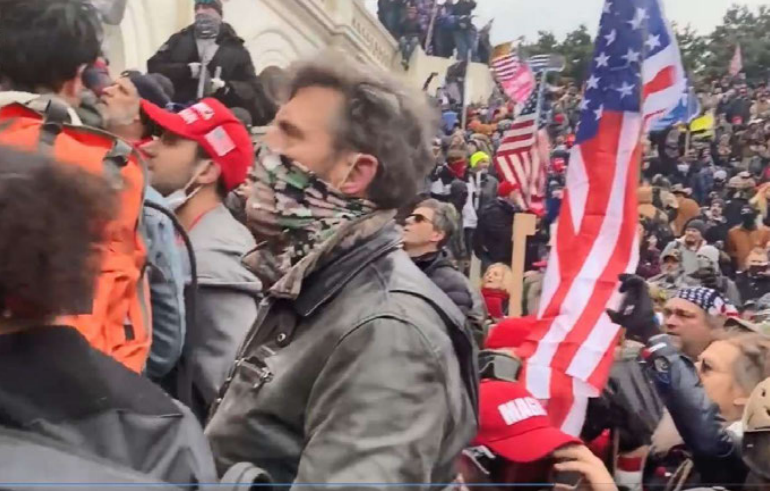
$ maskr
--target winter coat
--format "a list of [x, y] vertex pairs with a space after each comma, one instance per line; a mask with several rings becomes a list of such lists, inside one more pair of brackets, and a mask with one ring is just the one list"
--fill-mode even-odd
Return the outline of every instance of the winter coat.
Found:
[[748, 274], [748, 271], [737, 274], [735, 282], [739, 291], [743, 302], [747, 302], [753, 300], [757, 300], [770, 292], [770, 277], [763, 275], [757, 277], [753, 277]]
[[490, 203], [480, 211], [478, 226], [474, 238], [474, 251], [479, 258], [486, 258], [492, 263], [499, 263], [510, 264], [513, 250], [512, 233], [514, 215], [518, 212], [517, 208], [506, 200], [498, 198]]
[[256, 245], [251, 233], [234, 218], [223, 204], [204, 215], [190, 231], [189, 236], [196, 256], [198, 286], [195, 325], [189, 327], [183, 354], [183, 387], [192, 392], [188, 394], [180, 393], [179, 397], [204, 419], [208, 408], [215, 400], [237, 353], [238, 348], [256, 319], [262, 284], [241, 262], [241, 258]]
[[[244, 40], [237, 36], [233, 28], [228, 24], [223, 24], [216, 42], [219, 48], [208, 66], [209, 73], [212, 78], [216, 75], [217, 68], [222, 68], [221, 78], [226, 84], [225, 88], [215, 92], [212, 96], [230, 108], [240, 107], [249, 111], [256, 126], [268, 124], [275, 115], [275, 105], [266, 97], [261, 83], [256, 74], [249, 52], [244, 45]], [[189, 26], [171, 37], [147, 63], [149, 73], [161, 73], [170, 79], [174, 85], [175, 91], [173, 101], [183, 105], [197, 100], [199, 80], [193, 76], [188, 64], [201, 62], [194, 32], [194, 26]]]
[[[241, 349], [206, 428], [220, 471], [244, 460], [265, 469], [277, 483], [322, 483], [325, 490], [339, 490], [353, 482], [371, 490], [392, 488], [386, 483], [446, 483], [454, 481], [454, 461], [476, 432], [477, 368], [471, 335], [464, 327], [464, 316], [445, 294], [425, 276], [401, 248], [401, 235], [386, 211], [344, 226], [272, 286], [260, 307], [260, 314]], [[269, 253], [260, 249], [246, 260], [253, 267], [264, 266]]]
[[686, 224], [692, 219], [698, 217], [700, 214], [700, 207], [696, 201], [690, 198], [681, 195], [677, 195], [677, 200], [679, 204], [678, 212], [677, 216], [672, 225], [676, 235], [680, 236], [684, 233]]
[[415, 263], [425, 275], [433, 281], [453, 302], [461, 311], [463, 314], [467, 315], [473, 305], [473, 301], [468, 282], [464, 275], [453, 265], [449, 258], [449, 254], [444, 251], [439, 251], [422, 256], [418, 258], [413, 258]]
[[[737, 437], [725, 429], [725, 422], [719, 412], [718, 406], [708, 399], [693, 363], [673, 347], [668, 335], [659, 335], [651, 339], [645, 352], [645, 370], [648, 376], [652, 380], [691, 456], [701, 483], [721, 483], [731, 489], [741, 489], [747, 474], [747, 469], [741, 458], [740, 442]], [[648, 466], [656, 467], [656, 461], [665, 460], [660, 457], [651, 457]]]
[[743, 271], [746, 267], [745, 262], [752, 249], [757, 248], [764, 248], [770, 239], [770, 229], [764, 226], [760, 226], [753, 230], [746, 229], [741, 226], [736, 226], [729, 230], [726, 246], [726, 251], [736, 264], [738, 271]]
[[487, 316], [484, 300], [481, 295], [471, 284], [468, 278], [459, 271], [451, 261], [451, 256], [447, 250], [428, 254], [414, 259], [415, 263], [425, 275], [429, 278], [446, 294], [465, 316], [479, 346], [485, 337], [485, 324]]
[[72, 327], [34, 327], [25, 331], [0, 335], [0, 425], [47, 437], [78, 450], [135, 470], [166, 482], [177, 483], [215, 482], [216, 476], [210, 448], [198, 423], [188, 409], [170, 398], [156, 385], [91, 347], [83, 336]]

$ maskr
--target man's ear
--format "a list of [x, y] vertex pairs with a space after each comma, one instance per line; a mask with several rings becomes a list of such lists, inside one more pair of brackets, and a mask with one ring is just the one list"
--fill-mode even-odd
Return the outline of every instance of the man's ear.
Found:
[[446, 235], [446, 233], [435, 230], [431, 236], [431, 242], [433, 242], [437, 244], [439, 244], [445, 239]]
[[744, 407], [747, 405], [748, 401], [748, 397], [739, 397], [735, 399], [734, 398], [733, 404], [736, 406], [740, 407]]
[[347, 178], [338, 189], [348, 196], [363, 198], [367, 197], [367, 192], [376, 176], [380, 165], [378, 159], [371, 155], [365, 154], [359, 154]]
[[211, 159], [204, 161], [208, 164], [206, 168], [199, 176], [197, 180], [200, 184], [204, 185], [215, 184], [219, 179], [221, 175], [221, 168], [215, 163]]

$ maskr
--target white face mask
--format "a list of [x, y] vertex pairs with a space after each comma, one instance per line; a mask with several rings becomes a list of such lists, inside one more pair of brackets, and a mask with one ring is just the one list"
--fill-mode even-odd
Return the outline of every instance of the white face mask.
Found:
[[689, 164], [678, 164], [677, 167], [680, 172], [684, 174], [688, 173], [690, 166]]
[[197, 179], [208, 170], [208, 166], [212, 164], [209, 162], [197, 172], [193, 176], [184, 187], [172, 193], [165, 198], [166, 205], [171, 211], [176, 212], [180, 210], [185, 205], [203, 188], [199, 185], [191, 190], [196, 184]]

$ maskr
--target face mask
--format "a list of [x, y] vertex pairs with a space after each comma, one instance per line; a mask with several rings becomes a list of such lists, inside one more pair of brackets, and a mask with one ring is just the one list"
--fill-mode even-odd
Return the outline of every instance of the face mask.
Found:
[[[330, 238], [345, 224], [375, 211], [377, 207], [368, 200], [348, 197], [332, 185], [318, 178], [312, 171], [285, 156], [273, 152], [264, 146], [255, 167], [257, 182], [248, 205], [249, 225], [259, 237], [277, 246], [280, 250], [282, 267], [293, 266], [318, 246]], [[346, 177], [338, 187], [344, 184]]]
[[748, 269], [749, 275], [755, 277], [760, 276], [766, 273], [767, 269], [767, 266], [756, 265], [754, 266], [750, 266]]
[[193, 190], [190, 189], [195, 186], [197, 180], [201, 175], [207, 171], [208, 167], [212, 163], [207, 163], [204, 167], [193, 175], [193, 176], [184, 187], [172, 193], [165, 198], [166, 205], [171, 211], [176, 212], [180, 210], [185, 205], [202, 189], [202, 186], [198, 186]]
[[689, 172], [690, 166], [689, 164], [678, 164], [677, 167], [680, 173], [685, 174]]
[[199, 39], [213, 39], [217, 38], [220, 32], [222, 23], [222, 18], [218, 15], [207, 12], [198, 12], [195, 17], [194, 30], [195, 28], [195, 37]]

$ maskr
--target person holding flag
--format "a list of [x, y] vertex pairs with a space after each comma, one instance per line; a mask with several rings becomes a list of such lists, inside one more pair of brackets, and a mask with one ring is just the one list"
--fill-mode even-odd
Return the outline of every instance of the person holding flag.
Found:
[[605, 3], [590, 74], [586, 84], [576, 142], [572, 150], [558, 226], [545, 277], [538, 324], [520, 351], [527, 361], [524, 379], [528, 390], [537, 398], [545, 402], [552, 422], [568, 434], [578, 435], [583, 425], [588, 399], [599, 395], [608, 378], [621, 328], [606, 315], [605, 309], [615, 304], [619, 274], [635, 271], [638, 259], [637, 223], [637, 194], [642, 148], [641, 138], [652, 120], [665, 114], [678, 104], [685, 87], [684, 72], [676, 39], [666, 20], [659, 0], [618, 0]]

